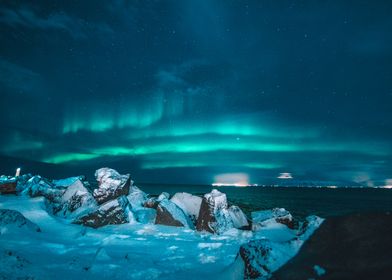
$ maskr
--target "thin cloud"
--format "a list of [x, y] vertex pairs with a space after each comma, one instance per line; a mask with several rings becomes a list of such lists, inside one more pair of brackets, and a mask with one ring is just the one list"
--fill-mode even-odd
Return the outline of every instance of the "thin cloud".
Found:
[[112, 29], [105, 23], [96, 23], [92, 24], [82, 19], [69, 16], [65, 13], [52, 13], [46, 17], [38, 15], [35, 11], [26, 7], [24, 7], [17, 10], [15, 10], [4, 8], [0, 10], [0, 22], [8, 25], [12, 27], [24, 27], [32, 29], [49, 30], [61, 30], [67, 33], [72, 37], [76, 39], [86, 38], [89, 31], [96, 30], [105, 33], [113, 33]]

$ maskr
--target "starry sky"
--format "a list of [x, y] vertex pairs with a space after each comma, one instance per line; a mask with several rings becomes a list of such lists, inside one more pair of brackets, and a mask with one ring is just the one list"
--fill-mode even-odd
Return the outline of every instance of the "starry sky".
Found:
[[[2, 130], [0, 153], [2, 157], [17, 158], [21, 165], [26, 161], [55, 165], [74, 173], [83, 172], [93, 173], [94, 169], [103, 166], [112, 166], [131, 174], [137, 181], [161, 183], [214, 183], [223, 178], [261, 184], [299, 182], [319, 182], [323, 184], [360, 184], [368, 186], [389, 184], [392, 179], [392, 5], [389, 1], [99, 1], [0, 1], [0, 123]], [[15, 168], [2, 164], [2, 171]]]

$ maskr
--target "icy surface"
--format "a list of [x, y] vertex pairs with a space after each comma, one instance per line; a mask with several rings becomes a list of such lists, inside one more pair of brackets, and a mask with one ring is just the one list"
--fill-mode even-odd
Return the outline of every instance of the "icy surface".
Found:
[[79, 180], [82, 181], [85, 179], [84, 176], [74, 176], [76, 177], [72, 177], [61, 179], [53, 180], [52, 182], [54, 186], [59, 187], [67, 187], [75, 183], [75, 182]]
[[[280, 223], [271, 221], [259, 231], [247, 231], [231, 228], [218, 235], [205, 232], [200, 232], [184, 227], [175, 227], [152, 224], [155, 210], [140, 207], [136, 209], [130, 208], [137, 219], [143, 220], [146, 224], [134, 222], [118, 225], [110, 225], [95, 229], [73, 224], [68, 220], [53, 216], [46, 211], [44, 197], [31, 198], [24, 196], [0, 196], [0, 209], [14, 209], [40, 228], [41, 233], [16, 227], [7, 228], [7, 234], [0, 234], [0, 275], [7, 279], [60, 279], [132, 279], [243, 279], [245, 266], [239, 252], [241, 246], [253, 240], [257, 243], [260, 239], [271, 248], [267, 258], [260, 259], [258, 255], [252, 255], [254, 260], [267, 265], [269, 271], [274, 271], [296, 254], [306, 238], [320, 225], [323, 220], [312, 215], [300, 230], [293, 230]], [[214, 209], [227, 210], [227, 201], [223, 195], [213, 192]], [[71, 188], [74, 192], [85, 191], [80, 184]], [[169, 208], [175, 204], [166, 199], [160, 201]], [[114, 202], [100, 205], [108, 211]]]
[[194, 227], [192, 222], [182, 209], [175, 204], [169, 200], [165, 198], [160, 201], [157, 208], [158, 212], [161, 211], [161, 212], [166, 211], [171, 215], [173, 219], [177, 221], [185, 227], [194, 229]]
[[170, 200], [178, 206], [187, 214], [194, 217], [197, 219], [199, 214], [202, 198], [185, 192], [180, 192], [182, 193], [176, 193]]

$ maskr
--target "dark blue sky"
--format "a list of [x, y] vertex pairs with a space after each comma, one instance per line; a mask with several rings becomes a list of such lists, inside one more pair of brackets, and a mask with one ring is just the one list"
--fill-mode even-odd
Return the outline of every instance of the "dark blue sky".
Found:
[[0, 6], [0, 122], [3, 131], [0, 143], [0, 155], [71, 167], [75, 170], [91, 170], [104, 164], [135, 174], [137, 180], [147, 182], [210, 183], [223, 179], [219, 175], [229, 173], [241, 173], [228, 178], [241, 178], [251, 183], [288, 182], [277, 178], [281, 172], [290, 172], [294, 180], [319, 181], [328, 184], [353, 184], [376, 185], [392, 184], [392, 147], [392, 3], [386, 1], [235, 1], [1, 1]]

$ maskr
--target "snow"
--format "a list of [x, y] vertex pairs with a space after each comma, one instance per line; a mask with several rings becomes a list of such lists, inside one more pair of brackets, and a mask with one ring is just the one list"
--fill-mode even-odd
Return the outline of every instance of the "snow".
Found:
[[165, 199], [169, 199], [170, 198], [170, 194], [166, 192], [162, 192], [158, 197], [156, 200], [159, 202]]
[[191, 228], [193, 229], [194, 227], [191, 220], [189, 218], [182, 210], [182, 209], [172, 202], [166, 198], [162, 200], [161, 200], [158, 205], [158, 209], [160, 207], [166, 209], [171, 215], [174, 219], [178, 221], [187, 228]]
[[[135, 215], [125, 224], [104, 226], [96, 229], [74, 224], [68, 219], [64, 219], [51, 215], [46, 208], [45, 198], [41, 197], [32, 198], [27, 196], [0, 195], [0, 209], [9, 209], [18, 211], [25, 217], [40, 228], [42, 232], [16, 227], [8, 227], [0, 236], [0, 274], [7, 279], [23, 278], [46, 279], [62, 278], [67, 279], [199, 279], [244, 279], [244, 262], [238, 254], [241, 246], [253, 240], [259, 246], [268, 246], [270, 250], [267, 258], [258, 259], [258, 263], [265, 263], [270, 271], [276, 270], [298, 252], [303, 243], [321, 223], [322, 219], [315, 216], [308, 217], [301, 230], [293, 230], [273, 219], [278, 212], [282, 215], [287, 213], [280, 211], [272, 211], [268, 214], [256, 213], [252, 215], [258, 222], [265, 222], [261, 230], [247, 231], [222, 225], [220, 235], [192, 230], [192, 227], [177, 227], [154, 224], [156, 209], [140, 207], [147, 197], [141, 190], [134, 189], [135, 195], [113, 200], [99, 206], [109, 210], [116, 204], [125, 204], [129, 215]], [[181, 206], [165, 198], [160, 202], [176, 219], [187, 224], [191, 221], [181, 208], [184, 207], [190, 213], [195, 213], [195, 199], [187, 195], [178, 195], [180, 202], [186, 202]], [[233, 223], [244, 220], [239, 218], [233, 219], [230, 213], [233, 209], [227, 207], [226, 195], [218, 191], [214, 190], [205, 196], [211, 203], [217, 215], [217, 220]], [[91, 198], [91, 195], [79, 180], [67, 188], [64, 200], [72, 198], [75, 193]], [[97, 208], [96, 203], [87, 198], [87, 204], [82, 209]], [[100, 171], [97, 177], [103, 178], [108, 172]], [[254, 261], [260, 256], [254, 255]]]
[[176, 193], [170, 200], [183, 210], [187, 215], [192, 216], [196, 219], [197, 219], [199, 214], [201, 202], [202, 202], [202, 198], [185, 192], [180, 192], [182, 193]]
[[96, 179], [99, 183], [99, 188], [108, 189], [115, 188], [119, 185], [121, 184], [129, 178], [129, 175], [123, 175], [119, 174], [116, 170], [109, 168], [104, 167], [106, 168], [101, 168], [97, 170], [96, 169], [95, 175]]
[[82, 181], [84, 180], [84, 176], [74, 176], [76, 177], [72, 177], [61, 179], [53, 180], [52, 182], [55, 187], [67, 187], [73, 184], [77, 181], [79, 180]]
[[205, 194], [204, 196], [211, 205], [213, 205], [215, 211], [219, 209], [227, 209], [228, 206], [226, 194], [223, 193], [215, 189], [214, 189], [209, 193]]
[[238, 206], [233, 205], [229, 207], [228, 212], [235, 228], [240, 228], [248, 226], [249, 224], [245, 215], [242, 211]]

